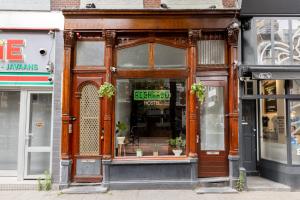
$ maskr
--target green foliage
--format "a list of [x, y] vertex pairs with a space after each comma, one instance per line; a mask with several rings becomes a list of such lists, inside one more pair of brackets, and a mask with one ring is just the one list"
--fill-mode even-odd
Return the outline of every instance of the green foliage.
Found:
[[197, 82], [199, 83], [194, 83], [191, 87], [191, 92], [192, 94], [196, 94], [197, 97], [200, 103], [203, 103], [205, 96], [205, 87], [202, 82]]
[[235, 186], [236, 190], [240, 192], [244, 190], [245, 188], [245, 172], [240, 171], [239, 177], [237, 181]]
[[115, 94], [115, 90], [116, 90], [114, 86], [110, 83], [106, 82], [103, 82], [105, 83], [101, 85], [98, 91], [100, 97], [108, 97], [110, 100]]
[[52, 184], [52, 180], [51, 176], [48, 171], [45, 171], [44, 174], [44, 179], [42, 180], [43, 179], [39, 177], [37, 180], [38, 182], [38, 190], [40, 191], [44, 190], [48, 191], [51, 190]]
[[120, 137], [125, 136], [125, 131], [127, 130], [127, 126], [126, 123], [122, 122], [118, 122], [116, 125], [117, 129], [117, 136]]
[[186, 143], [186, 140], [182, 139], [182, 137], [177, 137], [174, 139], [170, 139], [169, 142], [170, 146], [171, 146], [177, 149], [181, 149], [185, 147]]

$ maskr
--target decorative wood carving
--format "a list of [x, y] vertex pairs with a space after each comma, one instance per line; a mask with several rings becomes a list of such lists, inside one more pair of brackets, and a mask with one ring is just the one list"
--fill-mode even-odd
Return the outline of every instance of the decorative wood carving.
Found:
[[75, 36], [74, 32], [70, 31], [64, 31], [64, 46], [70, 48], [74, 46]]
[[113, 47], [115, 44], [116, 33], [113, 31], [105, 31], [104, 33], [105, 45], [108, 47]]
[[201, 36], [201, 30], [190, 30], [188, 33], [188, 38], [189, 46], [196, 46], [197, 44], [197, 39], [198, 41]]
[[238, 44], [238, 38], [239, 32], [239, 28], [232, 25], [228, 28], [227, 27], [228, 39], [228, 44], [232, 46], [237, 46]]

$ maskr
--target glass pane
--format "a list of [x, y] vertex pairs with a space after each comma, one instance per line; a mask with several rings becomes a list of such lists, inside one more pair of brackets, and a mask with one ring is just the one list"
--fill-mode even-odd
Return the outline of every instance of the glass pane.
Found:
[[20, 100], [20, 92], [0, 92], [0, 149], [0, 170], [17, 170], [18, 146], [19, 124]]
[[117, 66], [124, 68], [144, 68], [148, 67], [149, 61], [149, 44], [144, 44], [142, 45], [141, 45], [124, 49], [118, 50], [117, 55]]
[[82, 65], [89, 66], [103, 66], [104, 64], [104, 42], [102, 41], [77, 41], [76, 56], [76, 65], [79, 66], [84, 66]]
[[201, 150], [225, 150], [225, 146], [224, 131], [225, 130], [224, 123], [224, 91], [223, 87], [210, 86], [206, 86], [206, 95], [205, 100], [201, 107], [200, 121], [201, 145]]
[[293, 55], [293, 64], [299, 65], [300, 63], [300, 20], [292, 20], [292, 39]]
[[141, 150], [143, 156], [151, 156], [174, 155], [172, 151], [174, 149], [169, 144], [169, 139], [179, 137], [184, 140], [178, 148], [182, 150], [181, 155], [185, 154], [186, 117], [186, 100], [185, 81], [176, 79], [118, 79], [117, 84], [116, 115], [116, 127], [115, 154], [118, 156], [141, 156]]
[[261, 99], [261, 134], [260, 138], [261, 142], [261, 157], [268, 160], [276, 161], [282, 163], [287, 163], [287, 154], [286, 131], [286, 117], [285, 100], [283, 99], [272, 100], [271, 102], [266, 99]]
[[29, 141], [28, 145], [29, 147], [38, 146], [50, 146], [51, 136], [51, 122], [52, 100], [52, 95], [50, 94], [46, 94], [41, 93], [37, 94], [31, 94], [30, 103], [30, 114], [29, 135]]
[[291, 101], [289, 106], [290, 108], [290, 118], [291, 122], [290, 126], [291, 134], [291, 142], [292, 160], [292, 164], [296, 164], [299, 165], [300, 163], [300, 101]]
[[273, 21], [274, 39], [274, 56], [275, 64], [291, 64], [290, 59], [290, 51], [289, 32], [289, 24], [288, 20], [275, 20]]
[[159, 44], [155, 44], [154, 52], [155, 66], [159, 68], [168, 68], [185, 67], [186, 65], [186, 50], [184, 49], [176, 48], [164, 45]]
[[87, 85], [82, 88], [80, 103], [80, 155], [99, 155], [99, 140], [100, 126], [99, 119], [100, 121], [99, 114], [100, 116], [99, 96], [97, 91], [97, 87], [91, 84]]
[[257, 38], [257, 59], [258, 59], [257, 63], [261, 65], [273, 64], [272, 63], [272, 57], [271, 46], [272, 48], [271, 39], [271, 20], [256, 20]]
[[225, 62], [225, 44], [224, 40], [202, 40], [198, 42], [198, 63], [201, 64], [224, 64]]
[[50, 153], [48, 152], [29, 152], [28, 155], [27, 173], [29, 175], [39, 175], [44, 174], [45, 170], [49, 172], [50, 166]]
[[300, 80], [289, 80], [289, 85], [290, 89], [289, 90], [289, 94], [300, 94]]
[[264, 80], [260, 82], [260, 91], [261, 95], [284, 95], [285, 93], [285, 81], [283, 80]]

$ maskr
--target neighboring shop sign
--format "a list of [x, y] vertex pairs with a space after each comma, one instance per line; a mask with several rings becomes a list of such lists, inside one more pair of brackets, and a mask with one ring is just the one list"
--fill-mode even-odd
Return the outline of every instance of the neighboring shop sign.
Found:
[[0, 86], [50, 86], [53, 84], [48, 79], [51, 74], [49, 71], [49, 65], [53, 65], [51, 61], [54, 60], [52, 49], [54, 49], [54, 39], [46, 32], [11, 33], [7, 32], [2, 32], [4, 33], [0, 33]]
[[171, 95], [169, 90], [134, 90], [134, 100], [139, 101], [159, 100], [170, 100]]

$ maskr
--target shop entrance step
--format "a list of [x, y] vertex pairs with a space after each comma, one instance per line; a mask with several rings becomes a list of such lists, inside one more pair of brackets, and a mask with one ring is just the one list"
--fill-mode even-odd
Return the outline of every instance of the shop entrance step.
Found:
[[75, 186], [74, 187], [74, 182], [70, 187], [62, 190], [60, 191], [64, 194], [85, 194], [102, 193], [106, 193], [108, 190], [108, 188], [103, 186], [100, 184], [93, 184], [95, 185], [89, 184], [79, 184]]
[[209, 178], [199, 178], [197, 181], [197, 182], [196, 186], [199, 187], [229, 187], [230, 183], [230, 181], [229, 177], [213, 177]]
[[236, 193], [238, 192], [234, 189], [230, 187], [201, 187], [203, 188], [199, 188], [194, 191], [198, 194], [217, 194], [232, 193]]

